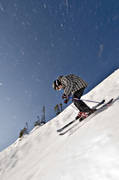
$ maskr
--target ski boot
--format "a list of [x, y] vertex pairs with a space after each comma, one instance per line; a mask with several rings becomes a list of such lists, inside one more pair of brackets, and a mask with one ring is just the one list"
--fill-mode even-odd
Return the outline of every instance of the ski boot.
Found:
[[77, 120], [78, 118], [80, 122], [86, 118], [97, 110], [98, 109], [92, 109], [88, 112], [79, 112], [75, 119]]
[[80, 122], [80, 119], [85, 119], [87, 116], [88, 118], [89, 112], [79, 112], [75, 119], [77, 120], [78, 118]]

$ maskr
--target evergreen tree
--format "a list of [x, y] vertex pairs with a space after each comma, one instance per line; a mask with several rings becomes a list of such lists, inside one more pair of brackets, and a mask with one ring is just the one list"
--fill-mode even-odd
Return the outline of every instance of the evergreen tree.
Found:
[[41, 123], [46, 123], [45, 114], [45, 106], [43, 106], [42, 111]]
[[60, 111], [58, 103], [54, 108], [54, 110], [56, 114], [56, 115], [60, 114]]
[[40, 126], [41, 122], [40, 118], [41, 117], [37, 116], [37, 121], [35, 121], [34, 126]]
[[23, 135], [28, 134], [28, 123], [26, 121], [26, 126], [21, 130], [19, 134], [19, 138], [21, 138]]
[[59, 105], [60, 105], [60, 112], [64, 111], [63, 110], [63, 107], [61, 102]]

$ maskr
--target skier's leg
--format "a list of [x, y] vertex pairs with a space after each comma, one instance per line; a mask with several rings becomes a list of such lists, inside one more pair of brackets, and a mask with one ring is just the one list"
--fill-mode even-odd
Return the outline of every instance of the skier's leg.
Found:
[[82, 100], [75, 100], [74, 103], [77, 108], [82, 112], [90, 112], [91, 108], [90, 110], [90, 106], [89, 108]]
[[75, 92], [73, 96], [73, 100], [74, 104], [79, 110], [81, 112], [90, 112], [91, 110], [89, 106], [87, 105], [81, 100], [80, 99], [83, 94], [85, 88], [84, 88], [80, 90]]

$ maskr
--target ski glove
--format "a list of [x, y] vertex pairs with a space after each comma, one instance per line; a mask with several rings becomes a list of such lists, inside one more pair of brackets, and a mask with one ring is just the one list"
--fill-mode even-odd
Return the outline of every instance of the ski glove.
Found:
[[62, 99], [67, 99], [67, 97], [64, 93], [62, 96]]
[[68, 99], [65, 99], [64, 102], [66, 105], [68, 103]]
[[64, 94], [62, 95], [62, 99], [66, 99], [64, 101], [65, 104], [67, 104], [69, 100], [69, 97]]

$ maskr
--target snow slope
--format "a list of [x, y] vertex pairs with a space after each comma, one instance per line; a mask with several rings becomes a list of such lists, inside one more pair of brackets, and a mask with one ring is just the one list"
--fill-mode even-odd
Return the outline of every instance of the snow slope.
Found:
[[[94, 101], [99, 101], [104, 98], [107, 100], [113, 97], [116, 99], [115, 103], [106, 110], [101, 112], [95, 116], [90, 119], [85, 125], [75, 131], [71, 135], [67, 134], [64, 136], [59, 136], [55, 130], [60, 127], [75, 117], [78, 111], [72, 104], [68, 107], [58, 116], [53, 119], [45, 125], [39, 128], [34, 128], [29, 135], [24, 136], [24, 137], [21, 141], [17, 140], [16, 142], [0, 153], [0, 180], [65, 180], [119, 180], [119, 117], [118, 113], [119, 105], [119, 69], [110, 76], [101, 83], [90, 92], [84, 96], [83, 95], [83, 99], [90, 99]], [[89, 105], [92, 106], [96, 104], [90, 102]]]

